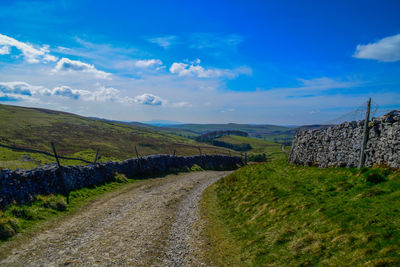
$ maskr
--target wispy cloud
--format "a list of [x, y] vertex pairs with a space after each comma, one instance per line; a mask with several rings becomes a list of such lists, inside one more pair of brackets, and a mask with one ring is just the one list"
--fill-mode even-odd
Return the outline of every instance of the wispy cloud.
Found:
[[146, 39], [150, 42], [158, 45], [166, 49], [175, 44], [176, 40], [177, 40], [177, 36], [173, 35], [169, 35], [167, 36], [163, 36]]
[[194, 106], [188, 102], [184, 101], [180, 102], [174, 103], [173, 102], [172, 107], [182, 108], [186, 107], [186, 108]]
[[187, 64], [189, 63], [176, 62], [172, 64], [169, 70], [172, 74], [176, 74], [179, 76], [189, 76], [201, 78], [214, 78], [225, 77], [231, 79], [235, 78], [241, 74], [248, 75], [252, 75], [252, 70], [247, 67], [242, 67], [234, 69], [227, 69], [211, 68], [207, 69], [199, 65], [201, 64], [199, 59], [194, 62]]
[[363, 45], [358, 45], [354, 54], [353, 57], [363, 59], [372, 59], [384, 62], [394, 62], [400, 60], [400, 34], [386, 37], [374, 43]]
[[45, 45], [39, 48], [35, 48], [33, 45], [19, 41], [11, 37], [1, 34], [0, 35], [0, 55], [5, 55], [11, 53], [10, 47], [14, 47], [20, 51], [21, 51], [23, 55], [25, 60], [29, 63], [37, 63], [42, 62], [44, 63], [57, 61], [57, 57], [50, 55], [49, 46]]
[[194, 33], [190, 35], [190, 43], [191, 41], [190, 47], [197, 49], [231, 49], [236, 50], [239, 45], [244, 41], [244, 37], [242, 35], [234, 34], [223, 35], [219, 34], [211, 33]]
[[71, 60], [67, 58], [61, 58], [57, 63], [54, 69], [52, 70], [55, 72], [60, 72], [64, 71], [69, 72], [82, 72], [94, 74], [97, 78], [108, 79], [110, 78], [111, 74], [103, 71], [98, 70], [92, 65], [79, 61], [75, 60]]

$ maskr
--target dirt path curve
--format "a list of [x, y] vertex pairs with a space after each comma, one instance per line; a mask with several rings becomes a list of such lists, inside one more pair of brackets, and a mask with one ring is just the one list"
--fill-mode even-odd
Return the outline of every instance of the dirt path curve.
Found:
[[132, 184], [97, 200], [78, 213], [64, 220], [60, 224], [41, 232], [25, 243], [13, 249], [7, 258], [0, 260], [0, 266], [130, 266], [176, 266], [201, 265], [201, 262], [195, 262], [192, 255], [196, 248], [192, 246], [193, 225], [198, 219], [197, 207], [202, 193], [206, 187], [231, 172], [204, 171], [175, 175], [143, 182], [139, 185]]

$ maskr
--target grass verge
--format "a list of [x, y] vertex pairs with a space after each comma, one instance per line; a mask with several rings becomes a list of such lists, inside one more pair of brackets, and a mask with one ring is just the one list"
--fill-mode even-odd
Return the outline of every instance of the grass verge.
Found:
[[222, 179], [206, 190], [202, 203], [203, 210], [208, 221], [206, 232], [211, 244], [209, 253], [217, 266], [297, 266], [312, 265], [335, 266], [351, 265], [382, 266], [400, 266], [400, 173], [389, 169], [356, 169], [336, 168], [324, 169], [291, 165], [287, 163], [287, 159], [282, 157], [271, 162], [263, 164], [249, 165]]

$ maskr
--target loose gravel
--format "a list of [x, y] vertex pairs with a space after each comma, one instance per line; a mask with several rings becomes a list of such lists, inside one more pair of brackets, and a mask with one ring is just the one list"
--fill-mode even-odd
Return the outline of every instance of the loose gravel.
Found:
[[194, 239], [196, 234], [194, 225], [199, 219], [198, 204], [204, 189], [217, 180], [231, 172], [204, 171], [174, 175], [142, 182], [138, 185], [134, 184], [102, 197], [94, 202], [78, 213], [39, 233], [28, 241], [12, 249], [6, 258], [0, 260], [0, 266], [148, 266], [200, 266], [205, 264], [197, 256]]

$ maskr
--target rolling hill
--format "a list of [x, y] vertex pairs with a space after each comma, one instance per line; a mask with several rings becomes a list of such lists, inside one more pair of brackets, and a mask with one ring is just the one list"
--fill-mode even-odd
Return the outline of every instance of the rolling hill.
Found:
[[188, 131], [199, 134], [199, 135], [208, 132], [212, 131], [225, 130], [230, 130], [243, 131], [248, 133], [250, 137], [258, 138], [272, 142], [290, 145], [292, 139], [296, 131], [296, 128], [287, 127], [283, 126], [269, 125], [238, 124], [233, 123], [227, 124], [186, 124], [174, 125], [167, 127], [170, 129], [178, 129]]
[[[175, 149], [178, 155], [192, 155], [199, 154], [199, 146], [204, 154], [229, 154], [229, 149], [212, 146], [189, 139], [159, 128], [125, 124], [118, 122], [89, 118], [69, 113], [44, 109], [4, 105], [0, 105], [0, 144], [52, 152], [50, 142], [54, 142], [59, 155], [79, 157], [91, 161], [95, 158], [96, 149], [100, 149], [102, 161], [113, 160], [121, 160], [136, 156], [134, 147], [136, 146], [140, 156], [153, 154], [168, 153], [172, 154]], [[0, 168], [29, 168], [55, 160], [51, 157], [40, 154], [15, 151], [4, 147], [0, 147]], [[64, 160], [62, 164], [76, 164], [80, 163]], [[230, 151], [233, 155], [238, 153]]]

